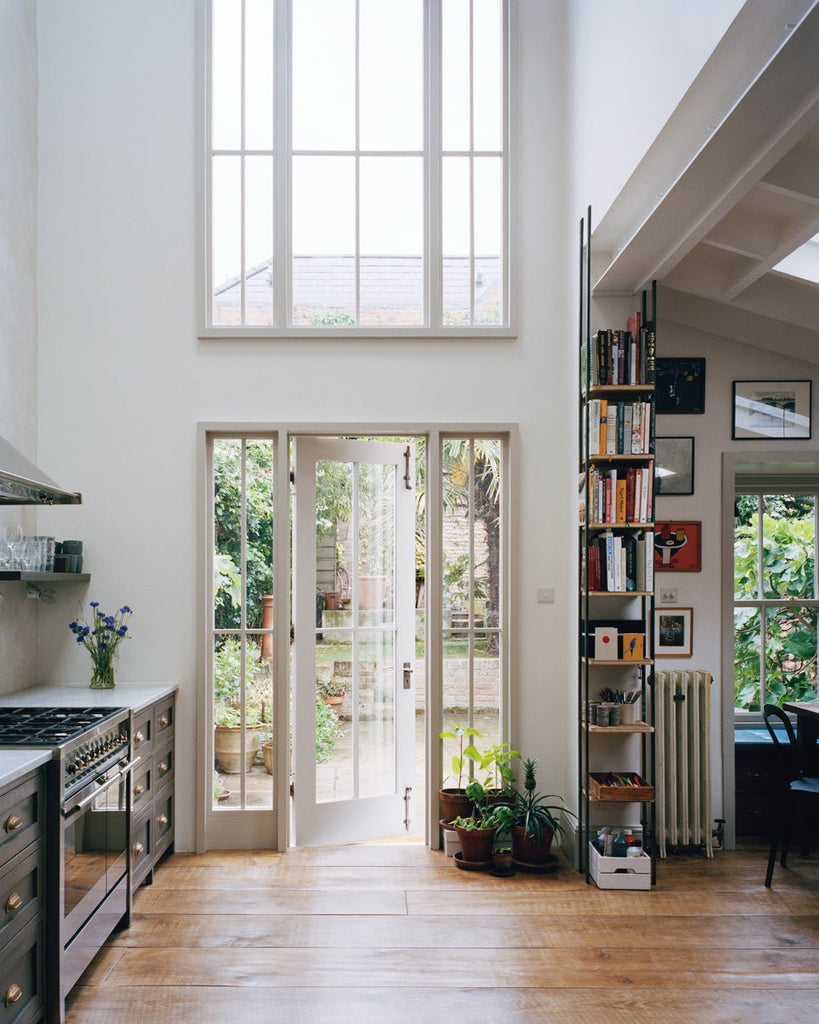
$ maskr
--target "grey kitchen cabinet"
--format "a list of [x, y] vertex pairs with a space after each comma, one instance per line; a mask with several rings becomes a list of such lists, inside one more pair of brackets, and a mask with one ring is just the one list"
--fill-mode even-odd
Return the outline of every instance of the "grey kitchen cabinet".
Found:
[[15, 781], [0, 792], [0, 921], [0, 1024], [31, 1024], [42, 1020], [44, 1005], [44, 958], [43, 925], [45, 898], [45, 789], [43, 768], [39, 768]]
[[174, 825], [175, 696], [169, 695], [135, 713], [133, 726], [134, 754], [142, 758], [134, 771], [132, 782], [131, 833], [132, 852], [131, 867], [132, 891], [145, 882], [149, 884], [153, 881], [153, 872], [160, 859], [173, 847]]

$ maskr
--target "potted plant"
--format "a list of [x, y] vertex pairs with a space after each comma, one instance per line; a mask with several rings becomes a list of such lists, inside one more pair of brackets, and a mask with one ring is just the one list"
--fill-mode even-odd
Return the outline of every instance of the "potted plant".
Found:
[[249, 771], [259, 751], [262, 733], [270, 730], [270, 706], [268, 688], [265, 684], [265, 669], [269, 666], [255, 658], [247, 656], [245, 660], [245, 710], [243, 722], [241, 710], [241, 651], [239, 639], [226, 637], [221, 647], [214, 654], [214, 748], [215, 760], [226, 774], [238, 774], [242, 767], [242, 738], [244, 734], [244, 768]]
[[340, 715], [342, 706], [346, 695], [348, 691], [348, 681], [341, 677], [334, 675], [327, 679], [316, 678], [316, 690], [317, 694], [326, 704], [334, 709], [336, 713]]
[[490, 865], [492, 859], [492, 851], [497, 833], [507, 829], [511, 826], [513, 811], [509, 805], [488, 803], [486, 798], [487, 794], [482, 784], [474, 780], [466, 788], [466, 793], [473, 805], [473, 813], [467, 816], [457, 816], [453, 822], [461, 847], [462, 860], [474, 864]]
[[512, 760], [521, 756], [519, 752], [511, 748], [510, 743], [492, 745], [480, 756], [479, 771], [488, 772], [483, 782], [488, 801], [503, 802], [510, 802], [512, 798], [512, 792], [511, 788], [515, 780], [511, 765]]
[[522, 790], [513, 790], [511, 828], [514, 861], [528, 865], [545, 865], [551, 860], [550, 849], [555, 833], [565, 839], [565, 827], [560, 815], [576, 816], [564, 806], [562, 799], [552, 794], [546, 795], [537, 793], [536, 771], [537, 761], [528, 757], [524, 762], [524, 781]]
[[452, 730], [440, 732], [439, 738], [458, 741], [458, 753], [451, 756], [451, 774], [445, 777], [444, 782], [451, 777], [457, 781], [457, 785], [453, 787], [442, 787], [439, 791], [439, 804], [442, 822], [452, 822], [457, 817], [466, 817], [471, 815], [473, 806], [465, 787], [467, 779], [465, 771], [468, 760], [480, 762], [483, 756], [474, 745], [473, 738], [480, 738], [482, 734], [476, 729], [455, 724]]

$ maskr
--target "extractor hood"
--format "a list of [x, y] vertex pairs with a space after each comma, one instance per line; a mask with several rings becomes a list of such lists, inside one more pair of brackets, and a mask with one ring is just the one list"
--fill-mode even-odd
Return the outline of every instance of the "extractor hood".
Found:
[[64, 490], [23, 456], [12, 445], [0, 436], [0, 505], [28, 505], [77, 504], [81, 503], [81, 494]]

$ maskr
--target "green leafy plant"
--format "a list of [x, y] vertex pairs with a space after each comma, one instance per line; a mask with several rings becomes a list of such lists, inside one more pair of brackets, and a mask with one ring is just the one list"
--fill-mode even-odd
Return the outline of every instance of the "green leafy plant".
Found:
[[510, 805], [502, 803], [492, 803], [488, 801], [488, 794], [484, 787], [476, 780], [466, 786], [466, 794], [473, 803], [474, 813], [469, 816], [459, 816], [455, 818], [453, 824], [469, 831], [480, 830], [492, 828], [498, 832], [507, 831], [511, 828], [514, 817], [514, 810]]
[[[238, 638], [226, 637], [214, 653], [214, 723], [219, 726], [234, 727], [241, 725], [241, 646]], [[245, 725], [256, 725], [271, 721], [270, 692], [270, 666], [259, 659], [257, 650], [248, 644], [245, 661]]]
[[553, 794], [544, 795], [537, 793], [536, 771], [537, 760], [528, 758], [523, 761], [524, 771], [524, 781], [522, 790], [518, 789], [513, 790], [511, 827], [522, 827], [527, 837], [537, 844], [542, 842], [544, 830], [548, 830], [564, 839], [566, 838], [563, 815], [573, 818], [577, 817], [563, 805], [563, 799]]
[[336, 676], [332, 676], [327, 679], [316, 679], [316, 691], [317, 695], [324, 699], [346, 695], [349, 687], [349, 680], [345, 680]]
[[325, 763], [329, 760], [336, 741], [341, 738], [344, 734], [337, 715], [318, 695], [316, 701], [316, 740], [315, 751], [317, 763]]
[[483, 784], [485, 788], [496, 792], [507, 789], [514, 783], [515, 777], [511, 767], [512, 759], [520, 759], [520, 753], [512, 748], [510, 743], [496, 744], [486, 749], [481, 756], [479, 770], [488, 772]]
[[471, 740], [476, 737], [481, 739], [482, 735], [478, 730], [471, 727], [455, 724], [452, 730], [442, 731], [438, 738], [456, 741], [459, 745], [457, 754], [453, 754], [451, 758], [451, 774], [445, 777], [444, 782], [449, 778], [457, 779], [457, 789], [463, 789], [465, 769], [469, 760], [480, 762], [483, 756]]

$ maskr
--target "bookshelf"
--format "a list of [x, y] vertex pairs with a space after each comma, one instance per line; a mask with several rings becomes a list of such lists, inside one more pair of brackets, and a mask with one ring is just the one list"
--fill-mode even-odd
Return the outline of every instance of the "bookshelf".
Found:
[[[655, 834], [654, 637], [654, 370], [656, 327], [656, 285], [642, 295], [641, 309], [620, 326], [591, 329], [591, 209], [580, 223], [579, 411], [578, 684], [579, 869], [602, 887], [611, 887], [599, 865], [612, 862], [628, 870], [630, 858], [599, 857], [589, 846], [601, 827], [639, 831], [652, 884], [656, 879]], [[618, 873], [616, 888], [646, 888], [646, 873], [639, 867], [633, 875]]]

